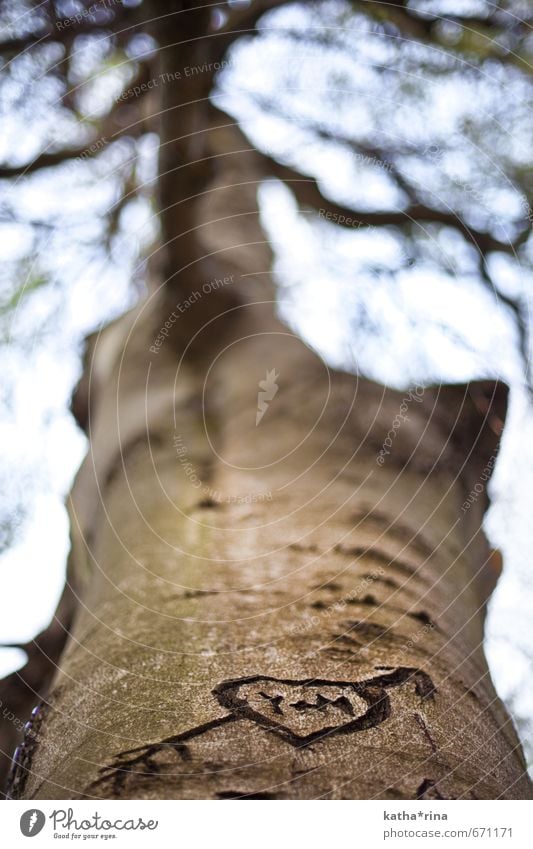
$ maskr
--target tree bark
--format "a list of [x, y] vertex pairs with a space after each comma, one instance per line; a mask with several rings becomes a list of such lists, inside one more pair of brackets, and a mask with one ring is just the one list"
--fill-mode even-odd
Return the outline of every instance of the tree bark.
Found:
[[[40, 724], [18, 756], [9, 791], [16, 798], [351, 798], [530, 798], [530, 789], [516, 733], [492, 686], [482, 648], [484, 603], [496, 579], [480, 523], [486, 504], [485, 482], [495, 457], [506, 401], [506, 388], [489, 382], [400, 393], [331, 369], [274, 318], [269, 306], [243, 305], [224, 338], [214, 322], [206, 331], [205, 358], [178, 356], [170, 343], [150, 352], [158, 310], [155, 298], [108, 328], [93, 345], [89, 432], [92, 446], [72, 492], [73, 546], [68, 578], [80, 599], [78, 616], [50, 698], [40, 712]], [[258, 384], [272, 368], [278, 389], [257, 426]]]

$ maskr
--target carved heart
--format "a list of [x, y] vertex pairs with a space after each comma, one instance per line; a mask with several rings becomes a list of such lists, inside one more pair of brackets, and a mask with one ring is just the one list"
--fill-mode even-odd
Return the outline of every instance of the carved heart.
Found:
[[383, 686], [371, 686], [372, 682], [344, 682], [317, 680], [302, 680], [278, 679], [265, 676], [254, 676], [254, 678], [225, 682], [215, 689], [215, 693], [221, 705], [230, 710], [235, 717], [251, 720], [295, 746], [306, 745], [321, 738], [338, 734], [345, 734], [373, 727], [387, 718], [390, 712], [390, 702]]

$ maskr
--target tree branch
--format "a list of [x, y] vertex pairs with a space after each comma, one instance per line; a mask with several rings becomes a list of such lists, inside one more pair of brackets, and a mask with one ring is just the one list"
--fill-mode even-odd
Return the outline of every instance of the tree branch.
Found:
[[215, 61], [220, 60], [235, 40], [242, 35], [251, 35], [260, 32], [256, 27], [259, 20], [263, 15], [272, 10], [288, 4], [292, 0], [255, 0], [249, 6], [233, 9], [226, 24], [217, 32], [213, 42], [213, 55]]
[[0, 167], [0, 179], [10, 179], [28, 175], [34, 173], [39, 170], [56, 166], [64, 162], [83, 157], [84, 159], [93, 157], [97, 151], [91, 152], [89, 147], [86, 145], [81, 148], [76, 148], [50, 153], [43, 153], [38, 156], [31, 162], [27, 164], [16, 166], [6, 166]]
[[[115, 104], [100, 123], [98, 137], [92, 141], [88, 141], [84, 146], [56, 151], [50, 153], [44, 152], [40, 154], [31, 162], [23, 165], [11, 166], [0, 166], [0, 179], [11, 179], [29, 175], [39, 170], [57, 166], [65, 162], [72, 161], [79, 159], [85, 161], [95, 157], [109, 144], [124, 136], [137, 137], [146, 129], [144, 119], [134, 123], [129, 122], [126, 127], [121, 126], [118, 116], [125, 106], [128, 100], [122, 101], [122, 97], [134, 86], [141, 83], [147, 76], [147, 67], [141, 63], [138, 73], [129, 83], [127, 87], [116, 100]], [[136, 104], [145, 92], [141, 92], [136, 98]]]
[[524, 40], [530, 34], [531, 18], [520, 20], [504, 9], [497, 9], [494, 14], [484, 17], [453, 14], [435, 14], [431, 12], [420, 12], [407, 6], [404, 0], [388, 0], [388, 2], [376, 2], [372, 0], [352, 0], [353, 8], [381, 22], [388, 20], [392, 23], [403, 33], [422, 43], [428, 44], [456, 55], [463, 53], [460, 46], [453, 49], [440, 38], [438, 28], [441, 23], [451, 23], [461, 27], [466, 36], [476, 35], [486, 43], [486, 58], [494, 56], [502, 63], [510, 64], [531, 73], [532, 67], [520, 54], [502, 48], [495, 39], [501, 32], [521, 29]]
[[263, 153], [257, 152], [263, 165], [264, 173], [275, 176], [290, 186], [300, 206], [314, 209], [324, 218], [345, 227], [352, 228], [362, 225], [371, 226], [392, 226], [403, 227], [409, 224], [436, 223], [454, 227], [483, 255], [492, 251], [499, 251], [513, 254], [515, 247], [512, 243], [501, 242], [490, 234], [471, 227], [456, 214], [433, 209], [423, 204], [411, 204], [402, 211], [366, 211], [336, 203], [323, 194], [316, 178], [305, 175], [290, 166], [284, 165]]
[[[101, 32], [108, 32], [122, 22], [131, 19], [132, 26], [127, 29], [128, 35], [132, 33], [139, 23], [134, 9], [123, 6], [117, 6], [113, 8], [114, 17], [106, 22], [97, 22], [88, 15], [83, 15], [83, 20], [76, 20], [74, 16], [49, 21], [48, 26], [39, 33], [32, 33], [22, 36], [3, 40], [0, 44], [0, 55], [16, 55], [28, 49], [44, 44], [57, 42], [69, 46], [79, 35], [95, 35]], [[80, 18], [83, 13], [79, 13]]]
[[505, 294], [500, 291], [492, 279], [486, 261], [484, 257], [480, 257], [479, 268], [481, 280], [485, 284], [501, 303], [503, 303], [509, 309], [513, 316], [517, 328], [519, 353], [524, 370], [525, 380], [525, 385], [532, 400], [533, 400], [533, 387], [531, 383], [530, 350], [530, 332], [528, 318], [527, 314], [525, 314], [523, 305], [519, 300]]

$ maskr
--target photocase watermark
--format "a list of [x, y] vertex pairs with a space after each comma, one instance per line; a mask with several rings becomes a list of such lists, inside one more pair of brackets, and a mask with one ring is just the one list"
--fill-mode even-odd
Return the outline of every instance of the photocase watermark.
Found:
[[318, 217], [323, 218], [334, 223], [357, 229], [363, 227], [370, 227], [373, 225], [367, 225], [359, 219], [340, 213], [329, 211], [321, 207], [318, 212]]
[[385, 439], [382, 447], [378, 453], [376, 459], [377, 465], [384, 465], [387, 455], [390, 455], [394, 440], [403, 422], [410, 420], [406, 414], [409, 408], [409, 404], [413, 401], [416, 403], [421, 403], [425, 389], [422, 385], [417, 384], [414, 389], [409, 391], [408, 395], [402, 399], [398, 413], [395, 417]]
[[436, 625], [431, 621], [427, 621], [414, 635], [407, 640], [400, 650], [400, 653], [405, 653], [417, 645], [429, 633], [436, 629]]
[[336, 601], [324, 606], [320, 613], [310, 616], [306, 616], [300, 621], [291, 625], [286, 632], [289, 636], [297, 636], [305, 633], [321, 624], [326, 619], [336, 614], [340, 614], [344, 613], [347, 606], [355, 601], [377, 580], [385, 574], [385, 570], [382, 566], [365, 575], [348, 594]]
[[389, 172], [393, 171], [393, 165], [374, 156], [368, 154], [360, 153], [354, 153], [353, 158], [356, 161], [366, 165], [371, 165], [382, 170]]
[[[328, 221], [357, 229], [361, 227], [368, 227], [368, 229], [373, 229], [373, 225], [367, 225], [362, 221], [357, 218], [341, 213], [334, 212], [321, 208], [318, 212], [319, 217], [323, 218]], [[393, 165], [370, 155], [361, 153], [354, 153], [352, 158], [356, 161], [366, 165], [371, 165], [382, 170], [389, 172], [393, 170]]]
[[[357, 218], [338, 212], [331, 211], [321, 208], [318, 212], [318, 217], [335, 224], [340, 225], [354, 229], [363, 229], [368, 233], [380, 233], [382, 229], [373, 224], [369, 224]], [[400, 248], [400, 261], [409, 266], [413, 265], [415, 261], [413, 257], [408, 254], [403, 248]]]
[[[466, 181], [460, 179], [459, 186], [465, 193], [469, 195], [470, 199], [478, 203], [486, 208], [486, 197], [482, 191]], [[422, 151], [422, 155], [427, 156], [437, 164], [443, 159], [446, 150], [435, 144], [430, 144]], [[533, 225], [533, 209], [526, 196], [522, 196], [520, 199], [521, 210], [529, 223]]]
[[[48, 816], [55, 838], [67, 838], [73, 840], [79, 839], [84, 841], [88, 838], [98, 838], [106, 840], [118, 837], [115, 832], [154, 831], [158, 828], [159, 822], [153, 819], [145, 820], [141, 816], [129, 817], [123, 816], [117, 819], [112, 819], [102, 815], [96, 811], [88, 816], [85, 812], [77, 819], [73, 808], [66, 809], [54, 809]], [[20, 819], [20, 830], [25, 837], [33, 837], [39, 834], [46, 824], [47, 817], [42, 810], [33, 808], [24, 812]]]
[[91, 5], [70, 16], [56, 22], [55, 25], [56, 29], [60, 31], [67, 29], [74, 25], [78, 25], [88, 19], [93, 17], [103, 10], [110, 9], [117, 6], [122, 7], [122, 0], [100, 0]]
[[226, 69], [232, 66], [231, 60], [224, 60], [199, 65], [185, 66], [183, 69], [172, 72], [164, 72], [153, 78], [147, 81], [134, 85], [123, 91], [117, 102], [123, 102], [166, 84], [177, 82], [196, 76], [203, 73], [210, 73]]
[[[0, 698], [0, 707], [2, 710], [2, 716], [5, 721], [13, 724], [16, 729], [21, 732], [24, 730], [27, 723], [23, 720], [18, 717], [9, 707], [4, 705]], [[28, 730], [30, 734], [31, 733], [29, 728]]]
[[92, 158], [106, 147], [108, 143], [108, 139], [105, 137], [101, 137], [90, 144], [79, 154], [68, 162], [68, 166], [72, 167], [81, 162], [84, 162]]
[[276, 381], [279, 377], [274, 368], [266, 373], [266, 378], [258, 382], [259, 390], [257, 400], [256, 427], [259, 425], [268, 408], [270, 403], [276, 395], [279, 388]]
[[160, 349], [170, 334], [172, 328], [181, 315], [185, 314], [188, 309], [210, 293], [230, 284], [234, 281], [234, 274], [221, 278], [216, 278], [203, 284], [201, 290], [195, 290], [184, 300], [177, 303], [165, 322], [161, 327], [158, 334], [154, 340], [153, 344], [149, 349], [153, 354], [158, 354]]
[[84, 832], [91, 831], [102, 832], [148, 830], [152, 831], [158, 828], [158, 821], [150, 819], [146, 821], [141, 816], [128, 818], [124, 817], [114, 820], [109, 819], [96, 812], [90, 816], [82, 815], [81, 819], [76, 819], [72, 808], [66, 809], [55, 809], [49, 816], [55, 833], [60, 828], [68, 832], [70, 837], [82, 837], [74, 833], [78, 831]]
[[489, 459], [478, 481], [470, 492], [466, 499], [463, 503], [461, 509], [463, 514], [467, 512], [470, 508], [478, 499], [485, 489], [485, 484], [490, 478], [492, 474], [495, 461], [497, 460], [496, 455], [492, 455]]
[[173, 443], [180, 464], [184, 472], [192, 486], [202, 492], [205, 498], [206, 506], [216, 506], [216, 504], [229, 504], [233, 503], [240, 504], [249, 504], [263, 502], [271, 502], [273, 498], [271, 491], [257, 492], [251, 492], [239, 494], [231, 494], [223, 493], [205, 483], [202, 479], [194, 463], [190, 459], [188, 447], [180, 434], [173, 437]]
[[30, 809], [22, 814], [20, 821], [20, 829], [23, 835], [27, 837], [33, 837], [40, 833], [46, 822], [45, 814], [40, 809]]

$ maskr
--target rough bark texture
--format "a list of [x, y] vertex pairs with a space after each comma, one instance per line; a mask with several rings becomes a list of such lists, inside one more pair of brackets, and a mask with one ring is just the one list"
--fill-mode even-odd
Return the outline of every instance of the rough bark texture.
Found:
[[[205, 172], [192, 167], [188, 178], [166, 181], [161, 192], [165, 287], [93, 339], [74, 409], [90, 435], [90, 449], [71, 495], [72, 547], [67, 580], [78, 601], [77, 617], [50, 696], [38, 709], [15, 759], [9, 794], [15, 798], [526, 798], [531, 791], [512, 722], [494, 693], [482, 648], [484, 605], [497, 576], [480, 524], [487, 504], [486, 481], [493, 464], [506, 405], [506, 388], [493, 383], [426, 389], [420, 399], [332, 370], [273, 316], [269, 249], [257, 224], [257, 168], [227, 127], [209, 133], [208, 154], [225, 162], [207, 192]], [[204, 136], [194, 129], [197, 114], [180, 92], [166, 88], [165, 108], [174, 126], [162, 125], [161, 175], [203, 155]], [[168, 340], [155, 343], [172, 311]], [[192, 43], [180, 61], [190, 61], [197, 48]], [[170, 46], [161, 66], [172, 69]]]
[[[10, 795], [27, 798], [525, 798], [531, 793], [515, 731], [492, 686], [482, 648], [484, 604], [496, 578], [492, 557], [479, 526], [487, 504], [486, 479], [493, 464], [506, 405], [507, 388], [490, 382], [401, 393], [330, 369], [274, 316], [268, 271], [270, 255], [257, 221], [254, 176], [245, 154], [226, 159], [226, 170], [201, 203], [203, 256], [216, 257], [216, 265], [202, 265], [208, 290], [180, 312], [164, 345], [153, 345], [172, 307], [168, 286], [92, 340], [76, 407], [79, 418], [86, 421], [91, 446], [70, 498], [73, 542], [68, 583], [79, 600], [77, 619], [50, 697], [37, 713], [11, 777]], [[223, 129], [210, 139], [223, 152], [228, 143]], [[273, 369], [278, 392], [265, 379]], [[467, 511], [461, 508], [472, 491], [476, 492]]]
[[[81, 606], [44, 721], [13, 775], [11, 795], [29, 798], [524, 798], [530, 792], [516, 734], [492, 687], [482, 649], [483, 602], [494, 580], [480, 524], [485, 495], [463, 514], [460, 507], [497, 448], [496, 424], [505, 415], [506, 389], [491, 383], [426, 390], [420, 403], [413, 400], [384, 465], [375, 461], [404, 396], [344, 373], [334, 373], [262, 307], [245, 307], [246, 316], [232, 324], [232, 338], [202, 361], [177, 358], [170, 344], [150, 354], [154, 319], [145, 305], [105, 331], [95, 349], [94, 384], [98, 396], [90, 418], [91, 451], [80, 472], [71, 499], [74, 534], [70, 579], [81, 596]], [[258, 384], [274, 367], [280, 389], [256, 427]]]

